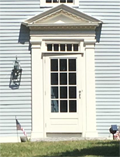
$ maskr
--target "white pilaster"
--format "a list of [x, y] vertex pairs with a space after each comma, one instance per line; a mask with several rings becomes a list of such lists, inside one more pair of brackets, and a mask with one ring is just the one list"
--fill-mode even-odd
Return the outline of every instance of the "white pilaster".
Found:
[[31, 42], [32, 46], [32, 128], [31, 139], [38, 138], [44, 137], [43, 136], [43, 82], [42, 84], [43, 80], [41, 73], [42, 75], [42, 60], [41, 51], [40, 46], [41, 48], [41, 43], [36, 41], [35, 42]]
[[94, 43], [86, 43], [85, 49], [86, 53], [85, 55], [86, 59], [85, 57], [86, 75], [86, 131], [85, 136], [88, 137], [97, 137], [98, 135], [97, 136], [96, 125], [96, 111], [95, 94], [95, 68], [94, 51]]

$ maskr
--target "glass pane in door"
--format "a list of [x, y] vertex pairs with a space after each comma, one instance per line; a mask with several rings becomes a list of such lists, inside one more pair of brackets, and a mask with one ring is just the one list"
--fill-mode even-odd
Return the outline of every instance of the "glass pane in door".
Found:
[[76, 112], [76, 100], [70, 100], [69, 103], [69, 112]]
[[58, 102], [59, 104], [58, 100], [51, 100], [51, 112], [58, 112], [59, 111], [59, 107]]
[[69, 87], [69, 98], [76, 98], [76, 87]]
[[76, 59], [69, 59], [69, 71], [76, 71]]
[[51, 85], [51, 98], [53, 99], [58, 98], [58, 87], [52, 87]]
[[51, 85], [58, 85], [58, 73], [52, 73], [51, 76]]
[[58, 60], [56, 59], [51, 59], [51, 71], [58, 71]]
[[69, 73], [69, 85], [76, 85], [76, 73]]
[[60, 112], [67, 112], [67, 100], [60, 100]]
[[60, 59], [60, 71], [67, 71], [67, 59]]
[[60, 112], [58, 113], [65, 112], [65, 113], [72, 112], [77, 112], [77, 84], [76, 77], [77, 79], [76, 66], [76, 58], [61, 58], [53, 59], [52, 57], [50, 64], [51, 64], [50, 67], [51, 67], [50, 70], [51, 86], [50, 84], [51, 92], [51, 112]]
[[67, 98], [67, 87], [60, 87], [60, 98]]

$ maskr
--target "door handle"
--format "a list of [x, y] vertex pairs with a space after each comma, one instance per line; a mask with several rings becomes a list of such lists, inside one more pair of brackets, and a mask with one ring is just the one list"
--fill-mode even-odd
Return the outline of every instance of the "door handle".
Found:
[[81, 91], [79, 89], [79, 99], [81, 99]]

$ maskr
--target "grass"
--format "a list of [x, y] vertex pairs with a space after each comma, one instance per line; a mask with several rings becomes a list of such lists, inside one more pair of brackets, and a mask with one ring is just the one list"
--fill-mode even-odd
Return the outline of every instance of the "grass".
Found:
[[55, 157], [60, 156], [73, 156], [92, 157], [118, 157], [119, 155], [119, 150], [120, 144], [119, 146], [119, 141], [111, 141], [107, 140], [103, 141], [91, 140], [85, 140], [81, 141], [73, 141], [55, 142], [36, 142], [10, 143], [4, 143], [0, 144], [0, 157], [46, 157], [51, 156]]

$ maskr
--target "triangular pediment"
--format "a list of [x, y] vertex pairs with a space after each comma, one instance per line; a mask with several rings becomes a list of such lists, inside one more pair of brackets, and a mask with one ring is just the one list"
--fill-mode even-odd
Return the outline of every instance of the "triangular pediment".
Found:
[[57, 24], [64, 24], [75, 23], [73, 24], [78, 23], [89, 23], [89, 21], [73, 14], [64, 10], [60, 10], [56, 12], [54, 12], [50, 15], [48, 15], [39, 19], [35, 21], [34, 20], [34, 24], [54, 24], [52, 25]]
[[50, 26], [67, 26], [65, 25], [70, 26], [95, 26], [97, 27], [102, 22], [92, 17], [87, 15], [72, 8], [62, 4], [58, 6], [47, 11], [33, 17], [25, 21], [24, 24], [28, 26], [29, 27], [33, 27], [33, 26], [35, 27], [40, 26], [38, 27], [43, 26], [45, 27]]

